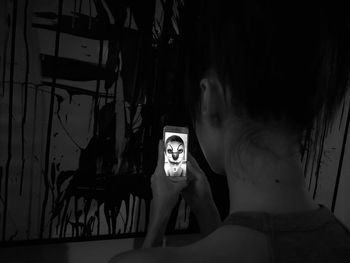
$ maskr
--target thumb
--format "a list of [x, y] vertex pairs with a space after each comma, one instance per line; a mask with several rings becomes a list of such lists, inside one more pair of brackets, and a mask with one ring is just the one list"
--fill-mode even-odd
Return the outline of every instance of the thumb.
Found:
[[178, 176], [174, 177], [169, 177], [167, 178], [172, 184], [175, 189], [177, 189], [177, 192], [181, 192], [182, 190], [188, 186], [189, 182], [187, 178], [182, 176], [178, 177]]
[[159, 140], [158, 147], [158, 158], [156, 170], [158, 171], [162, 171], [159, 169], [163, 169], [164, 161], [164, 144], [163, 140]]
[[187, 165], [188, 171], [186, 175], [189, 182], [196, 180], [196, 171], [191, 162], [192, 161], [187, 161]]
[[194, 170], [200, 170], [199, 164], [198, 163], [195, 158], [190, 154], [192, 153], [188, 153], [188, 159], [192, 164], [193, 171]]

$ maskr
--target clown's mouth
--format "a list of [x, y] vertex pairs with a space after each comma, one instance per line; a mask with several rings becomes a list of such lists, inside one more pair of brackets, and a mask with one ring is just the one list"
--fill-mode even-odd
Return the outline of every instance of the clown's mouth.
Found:
[[181, 163], [179, 162], [168, 161], [171, 163], [169, 164], [175, 165], [179, 165]]

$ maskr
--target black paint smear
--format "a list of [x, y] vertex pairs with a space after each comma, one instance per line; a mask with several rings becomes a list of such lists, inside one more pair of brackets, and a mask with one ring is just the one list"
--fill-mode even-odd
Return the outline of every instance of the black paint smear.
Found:
[[[41, 217], [40, 226], [40, 236], [41, 240], [43, 238], [45, 222], [45, 213], [48, 200], [49, 188], [48, 175], [50, 158], [51, 138], [52, 127], [53, 113], [55, 93], [56, 76], [54, 75], [52, 79], [53, 86], [51, 88], [50, 105], [48, 125], [47, 135], [46, 142], [45, 161], [44, 180], [45, 187], [44, 198], [42, 205]], [[60, 40], [60, 29], [62, 12], [63, 4], [63, 0], [59, 0], [58, 11], [58, 24], [56, 33], [55, 46], [55, 57], [57, 58], [58, 56]], [[57, 63], [54, 63], [56, 70]]]
[[79, 15], [81, 13], [82, 5], [83, 0], [80, 0], [79, 9]]
[[[135, 218], [134, 216], [135, 212], [136, 200], [136, 196], [132, 196], [132, 202], [131, 206], [132, 204], [131, 215], [131, 219], [130, 219], [131, 221], [129, 225], [129, 229], [125, 232], [130, 233], [132, 232], [132, 230]], [[129, 201], [130, 203], [130, 198]]]
[[333, 194], [332, 202], [331, 211], [334, 212], [336, 203], [338, 190], [339, 186], [340, 179], [342, 168], [345, 151], [346, 147], [348, 132], [349, 132], [350, 114], [350, 106], [349, 104], [347, 119], [344, 134], [340, 157], [338, 167], [337, 174], [334, 191]]
[[318, 182], [321, 165], [321, 161], [323, 156], [323, 152], [325, 139], [327, 127], [328, 125], [328, 121], [327, 123], [323, 123], [323, 131], [321, 137], [321, 146], [319, 152], [318, 160], [317, 165], [315, 176], [316, 182], [315, 180], [315, 185], [313, 193], [313, 198], [315, 198], [317, 192], [318, 186]]
[[328, 127], [326, 133], [327, 134], [326, 137], [330, 134], [332, 134], [333, 128], [334, 125], [335, 127], [335, 122], [334, 117], [330, 119], [329, 122]]
[[[137, 39], [136, 58], [135, 66], [133, 71], [132, 86], [131, 102], [130, 109], [130, 120], [129, 129], [128, 129], [130, 136], [133, 132], [133, 123], [134, 117], [136, 113], [137, 108], [137, 103], [140, 96], [141, 89], [141, 85], [138, 85], [138, 79], [140, 68], [142, 61], [142, 53], [141, 55], [142, 49], [142, 38], [140, 35]], [[126, 123], [125, 127], [127, 127], [127, 121]]]
[[[57, 19], [58, 18], [56, 13], [52, 12], [35, 12], [35, 14], [37, 17], [42, 18], [54, 20], [56, 21]], [[33, 23], [33, 27], [35, 27], [34, 25]]]
[[[129, 200], [130, 191], [135, 192], [135, 187], [141, 187], [141, 192], [149, 191], [149, 185], [148, 174], [139, 174], [134, 176], [141, 180], [145, 180], [146, 184], [139, 183], [138, 181], [132, 182], [124, 182], [121, 180], [116, 182], [117, 186], [112, 187], [110, 179], [113, 177], [119, 177], [119, 179], [124, 179], [129, 178], [133, 174], [122, 174], [115, 176], [107, 172], [104, 174], [98, 174], [97, 176], [93, 169], [88, 169], [92, 166], [96, 165], [96, 161], [93, 157], [83, 161], [82, 160], [83, 153], [82, 153], [78, 171], [73, 174], [74, 179], [70, 184], [71, 187], [68, 192], [64, 197], [66, 200], [61, 207], [59, 215], [63, 209], [63, 215], [61, 221], [61, 230], [60, 228], [61, 235], [66, 235], [67, 225], [72, 222], [68, 222], [71, 214], [67, 210], [66, 208], [72, 195], [79, 196], [86, 194], [87, 195], [93, 194], [98, 200], [99, 205], [106, 201], [112, 201], [116, 199], [125, 200], [128, 207], [129, 207]], [[152, 115], [153, 112], [150, 112], [150, 123], [144, 124], [145, 128], [149, 128], [149, 132], [148, 137], [155, 143], [155, 134], [157, 134], [157, 128], [159, 124], [159, 120]], [[118, 207], [113, 206], [110, 211], [111, 221], [115, 222], [119, 211]], [[102, 189], [110, 186], [110, 192], [98, 190], [96, 186], [101, 186]], [[148, 163], [148, 166], [151, 166], [148, 161], [153, 158], [146, 156], [144, 159], [144, 164]], [[156, 127], [150, 127], [151, 121], [157, 119]], [[97, 146], [101, 142], [101, 138], [92, 138], [97, 140]], [[150, 205], [150, 198], [148, 198], [146, 202], [146, 207]], [[95, 120], [95, 124], [98, 123], [100, 129], [101, 125], [99, 120]], [[97, 100], [100, 94], [99, 91], [95, 99]], [[149, 153], [142, 149], [141, 150], [142, 153]], [[143, 120], [146, 120], [145, 116], [143, 111]], [[129, 214], [129, 210], [127, 207], [127, 217]], [[95, 186], [96, 190], [90, 190]], [[109, 161], [107, 158], [103, 161]], [[89, 162], [85, 162], [88, 160], [92, 160]], [[147, 215], [145, 219], [149, 219]], [[88, 154], [93, 155], [93, 152]], [[153, 172], [154, 167], [151, 167]], [[146, 213], [149, 209], [146, 208]], [[147, 101], [150, 103], [151, 99]], [[124, 229], [126, 226], [125, 222]], [[102, 137], [102, 142], [104, 141]], [[81, 227], [77, 225], [76, 227]]]
[[339, 132], [342, 124], [343, 118], [343, 117], [345, 106], [345, 104], [346, 100], [344, 99], [342, 107], [341, 114], [339, 122], [339, 128], [338, 126]]
[[[125, 3], [118, 1], [106, 1], [103, 5], [100, 0], [97, 1], [94, 1], [97, 13], [97, 18], [103, 23], [110, 24], [109, 17], [104, 4], [108, 6], [112, 14], [115, 21], [115, 25], [119, 26], [122, 30], [119, 35], [118, 39], [109, 39], [108, 44], [108, 55], [106, 63], [106, 68], [109, 70], [114, 72], [118, 65], [118, 72], [119, 74], [119, 53], [121, 49], [121, 43], [120, 39], [125, 38], [125, 34], [130, 31], [128, 29], [124, 29], [124, 23], [127, 13]], [[115, 83], [118, 78], [118, 73], [115, 76], [109, 75], [109, 77], [105, 79], [105, 89], [107, 94], [113, 83]], [[107, 95], [105, 98], [105, 104], [108, 104]], [[124, 67], [124, 60], [123, 62], [123, 69]]]
[[30, 66], [29, 55], [28, 39], [27, 34], [27, 22], [28, 4], [28, 0], [25, 1], [24, 14], [24, 25], [23, 29], [24, 33], [24, 39], [26, 55], [25, 57], [26, 63], [25, 72], [24, 93], [24, 106], [22, 120], [22, 127], [21, 132], [22, 142], [22, 167], [21, 172], [20, 191], [20, 195], [22, 195], [23, 186], [24, 174], [25, 159], [24, 154], [25, 156], [24, 149], [24, 142], [25, 126], [27, 113], [28, 91], [29, 69]]
[[140, 65], [140, 34], [137, 30], [133, 32], [128, 32], [128, 34], [123, 34], [123, 38], [121, 42], [121, 51], [122, 63], [123, 63], [121, 72], [122, 80], [123, 78], [124, 96], [125, 100], [133, 104], [134, 97], [137, 92], [135, 88], [141, 84], [145, 83], [137, 83], [137, 79], [139, 78], [138, 72], [143, 71], [139, 69]]
[[100, 235], [100, 216], [99, 209], [101, 204], [99, 200], [98, 202], [97, 208], [96, 212], [97, 222], [97, 235]]
[[53, 208], [52, 208], [50, 221], [53, 221], [57, 216], [56, 233], [57, 234], [63, 231], [59, 228], [62, 226], [65, 219], [66, 212], [65, 211], [62, 215], [62, 209], [66, 210], [65, 206], [67, 205], [67, 200], [69, 201], [72, 195], [72, 188], [70, 184], [66, 189], [62, 189], [62, 187], [67, 180], [70, 180], [75, 173], [75, 171], [64, 171], [59, 173], [55, 180], [55, 184], [57, 195], [52, 198], [55, 198]]
[[309, 164], [309, 160], [312, 153], [312, 147], [311, 149], [312, 140], [309, 135], [307, 141], [307, 145], [306, 152], [307, 150], [306, 157], [304, 168], [304, 177], [306, 178]]
[[[62, 232], [63, 237], [66, 237], [68, 224], [70, 223], [71, 211], [68, 213], [66, 213], [65, 220], [65, 222], [63, 226], [63, 234]], [[66, 204], [68, 205], [67, 208], [69, 205], [69, 203]]]
[[[141, 220], [142, 204], [142, 200], [144, 200], [139, 198], [138, 213], [137, 212], [138, 217], [136, 219], [136, 232], [139, 232], [140, 220]], [[136, 196], [135, 198], [135, 206], [136, 204]]]
[[[111, 24], [107, 21], [99, 18], [93, 18], [87, 15], [83, 14], [75, 14], [72, 16], [62, 15], [60, 30], [61, 32], [81, 37], [98, 40], [115, 40], [119, 38], [121, 34], [127, 31], [132, 31], [131, 29], [123, 28], [122, 26], [115, 24], [116, 25]], [[39, 28], [53, 31], [57, 31], [57, 25], [53, 24], [46, 24], [33, 23], [32, 26], [35, 28]], [[55, 13], [45, 12], [35, 12], [36, 16], [51, 19], [54, 24], [57, 19], [57, 15]]]
[[9, 15], [7, 18], [7, 27], [6, 34], [4, 40], [3, 60], [3, 64], [2, 81], [2, 89], [3, 87], [2, 96], [6, 95], [5, 94], [5, 83], [6, 71], [7, 53], [7, 48], [10, 32], [9, 32], [11, 21], [10, 23], [11, 18]]
[[[114, 126], [112, 122], [116, 119], [108, 117], [114, 108], [113, 104], [109, 104], [104, 107], [103, 116], [106, 115], [105, 118], [99, 118], [100, 122], [108, 122], [99, 124], [99, 130], [100, 137], [92, 138], [86, 149], [82, 149], [79, 162], [79, 169], [76, 171], [62, 172], [58, 175], [56, 183], [57, 192], [64, 194], [59, 194], [56, 198], [55, 210], [51, 221], [63, 211], [63, 218], [66, 218], [68, 213], [68, 205], [73, 198], [77, 199], [81, 197], [88, 201], [85, 206], [84, 211], [85, 213], [84, 224], [77, 222], [80, 215], [78, 212], [79, 208], [76, 203], [74, 208], [75, 220], [73, 228], [75, 235], [85, 236], [92, 235], [91, 226], [92, 222], [91, 218], [87, 218], [88, 212], [90, 211], [91, 201], [96, 200], [99, 206], [104, 203], [105, 210], [104, 211], [109, 232], [116, 234], [116, 229], [117, 217], [124, 199], [126, 206], [126, 216], [124, 226], [124, 232], [130, 231], [130, 229], [126, 229], [128, 221], [133, 222], [138, 219], [129, 216], [130, 209], [129, 196], [131, 194], [145, 200], [146, 204], [146, 220], [148, 220], [149, 211], [149, 207], [151, 196], [149, 184], [149, 180], [144, 176], [140, 174], [134, 174], [128, 173], [115, 176], [108, 170], [112, 167], [109, 166], [110, 161], [109, 156], [114, 144], [109, 142], [107, 138], [111, 136], [111, 132]], [[103, 158], [104, 168], [105, 173], [101, 174], [96, 174], [96, 160], [101, 157]], [[66, 222], [62, 219], [60, 222], [60, 236], [64, 236], [64, 230]], [[61, 189], [61, 186], [70, 178], [72, 178], [66, 189]], [[99, 234], [100, 220], [97, 208], [97, 225]]]
[[315, 133], [314, 142], [313, 140], [312, 156], [313, 154], [312, 160], [310, 176], [309, 181], [308, 189], [309, 191], [311, 190], [311, 186], [313, 177], [314, 168], [315, 166], [315, 162], [317, 154], [317, 148], [316, 146], [318, 142], [318, 135], [319, 137], [318, 128]]
[[[58, 88], [65, 90], [68, 94], [71, 97], [75, 95], [85, 95], [94, 97], [96, 95], [95, 91], [86, 90], [81, 88], [71, 86], [62, 84], [56, 83], [55, 87]], [[51, 82], [43, 81], [43, 84], [38, 86], [53, 86], [53, 84]], [[106, 94], [100, 93], [100, 97], [102, 97], [107, 96]], [[107, 95], [109, 96], [108, 97], [112, 98], [115, 96], [113, 95]]]
[[148, 224], [148, 220], [150, 207], [151, 193], [149, 185], [150, 183], [146, 178], [140, 175], [134, 174], [125, 174], [108, 178], [104, 183], [104, 193], [101, 200], [105, 205], [105, 214], [106, 220], [110, 228], [110, 233], [116, 234], [116, 227], [117, 217], [120, 210], [122, 201], [125, 200], [125, 207], [126, 217], [124, 220], [124, 233], [130, 232], [131, 228], [127, 230], [127, 224], [130, 219], [132, 223], [135, 219], [133, 218], [134, 213], [131, 213], [131, 218], [129, 218], [130, 206], [129, 198], [132, 194], [134, 202], [136, 195], [140, 200], [140, 206], [141, 204], [141, 200], [144, 198], [146, 207], [145, 206], [146, 218], [146, 225]]
[[[0, 166], [0, 189], [2, 189], [2, 182], [3, 172], [3, 168], [4, 167]], [[0, 197], [1, 199], [1, 194]]]
[[[97, 134], [98, 117], [99, 105], [98, 100], [100, 89], [100, 84], [101, 78], [102, 77], [98, 76], [96, 84], [95, 98], [94, 109], [94, 122], [93, 133], [95, 137]], [[99, 57], [98, 68], [100, 69], [102, 65], [103, 47], [103, 40], [100, 40], [99, 43]]]
[[35, 145], [37, 117], [37, 110], [38, 90], [38, 86], [35, 86], [34, 100], [33, 121], [32, 120], [33, 127], [32, 134], [31, 155], [30, 170], [29, 191], [29, 202], [28, 209], [27, 228], [28, 230], [27, 235], [27, 239], [29, 239], [30, 238], [31, 220], [33, 196], [33, 179], [34, 161], [35, 155], [34, 151], [35, 149]]
[[78, 198], [76, 195], [74, 198], [74, 208], [75, 224], [75, 228], [73, 225], [73, 235], [74, 237], [74, 232], [77, 234], [75, 234], [78, 238], [79, 234], [79, 227], [78, 225], [79, 221], [78, 204]]
[[63, 98], [61, 96], [57, 95], [56, 94], [57, 100], [57, 104], [58, 102], [57, 108], [56, 115], [59, 121], [62, 128], [66, 134], [70, 139], [73, 143], [74, 144], [75, 144], [77, 148], [81, 150], [82, 148], [73, 138], [70, 134], [68, 130], [66, 128], [62, 120], [60, 115], [61, 103], [63, 102]]
[[[115, 74], [114, 70], [106, 69], [102, 64], [102, 60], [99, 64], [87, 62], [69, 58], [57, 57], [45, 54], [41, 54], [40, 56], [42, 68], [42, 76], [49, 77], [53, 78], [54, 76], [59, 79], [63, 79], [77, 81], [89, 81], [99, 79], [105, 79], [114, 78]], [[102, 51], [99, 53], [103, 52], [103, 44], [102, 47]]]
[[91, 207], [92, 202], [92, 198], [93, 197], [89, 196], [85, 199], [84, 209], [83, 207], [84, 215], [84, 220], [83, 231], [82, 235], [84, 236], [88, 236], [88, 233], [91, 232], [87, 229], [89, 229], [88, 220], [87, 222], [87, 217]]
[[66, 220], [68, 207], [69, 203], [67, 201], [64, 206], [63, 214], [62, 217], [62, 221], [60, 225], [60, 229], [59, 236], [61, 239], [64, 235], [64, 227]]
[[15, 54], [16, 40], [16, 34], [17, 12], [17, 0], [13, 0], [13, 5], [12, 30], [11, 49], [11, 56], [10, 73], [9, 96], [9, 103], [8, 126], [8, 158], [6, 163], [5, 180], [4, 206], [3, 217], [2, 240], [5, 241], [6, 237], [7, 211], [8, 201], [8, 193], [9, 173], [10, 165], [12, 157], [12, 125], [13, 103], [13, 95], [14, 73]]
[[[53, 162], [52, 161], [51, 168], [51, 180], [50, 187], [52, 198], [52, 209], [54, 209], [55, 203], [55, 196], [54, 191], [56, 179], [56, 168], [55, 170], [56, 164]], [[53, 220], [50, 220], [49, 231], [49, 238], [51, 238], [52, 234]]]
[[302, 162], [304, 159], [305, 155], [307, 155], [309, 153], [311, 133], [312, 129], [310, 128], [309, 127], [305, 133], [305, 137], [304, 135], [303, 140], [300, 144], [301, 160]]
[[[115, 72], [117, 65], [119, 68], [119, 58], [120, 46], [119, 41], [115, 41], [112, 40], [108, 41], [108, 55], [105, 68], [110, 72]], [[110, 78], [105, 78], [105, 84], [106, 96], [108, 93], [108, 91], [116, 80], [117, 76], [115, 73], [116, 76], [110, 75], [106, 76]], [[106, 104], [107, 102], [107, 95], [106, 97]]]
[[[148, 1], [129, 1], [130, 3], [131, 11], [133, 15], [134, 19], [139, 31], [143, 34], [146, 34], [150, 36], [152, 35], [152, 29], [154, 21], [155, 15], [155, 9], [156, 1], [154, 0], [150, 0]], [[110, 0], [106, 0], [111, 3], [112, 3], [117, 1]], [[171, 11], [172, 16], [174, 12], [173, 10], [172, 10]]]
[[303, 171], [304, 175], [305, 178], [307, 175], [307, 168], [309, 160], [310, 154], [310, 148], [312, 139], [311, 136], [312, 130], [310, 127], [306, 132], [302, 146], [301, 162], [306, 158], [304, 167]]

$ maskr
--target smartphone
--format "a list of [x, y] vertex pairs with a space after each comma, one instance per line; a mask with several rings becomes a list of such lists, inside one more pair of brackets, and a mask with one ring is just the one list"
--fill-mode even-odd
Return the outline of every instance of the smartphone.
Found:
[[163, 140], [165, 145], [164, 150], [164, 169], [167, 176], [172, 176], [172, 177], [176, 176], [180, 177], [182, 176], [186, 176], [187, 166], [188, 141], [188, 127], [169, 126], [165, 126], [163, 130]]

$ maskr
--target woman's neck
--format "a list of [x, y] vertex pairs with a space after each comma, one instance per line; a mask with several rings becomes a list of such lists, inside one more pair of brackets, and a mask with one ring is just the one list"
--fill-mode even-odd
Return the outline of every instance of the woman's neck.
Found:
[[303, 211], [317, 209], [318, 206], [314, 202], [306, 189], [303, 187], [279, 185], [259, 186], [245, 182], [239, 182], [229, 186], [230, 192], [230, 213], [241, 211], [259, 211], [273, 214], [277, 214]]
[[274, 214], [293, 212], [298, 212], [308, 210], [317, 209], [317, 205], [312, 199], [306, 187], [300, 162], [297, 154], [291, 155], [281, 156], [261, 150], [256, 149], [253, 151], [245, 151], [240, 157], [240, 162], [233, 166], [234, 168], [227, 172], [227, 178], [229, 186], [230, 196], [230, 213], [241, 211], [262, 211]]

